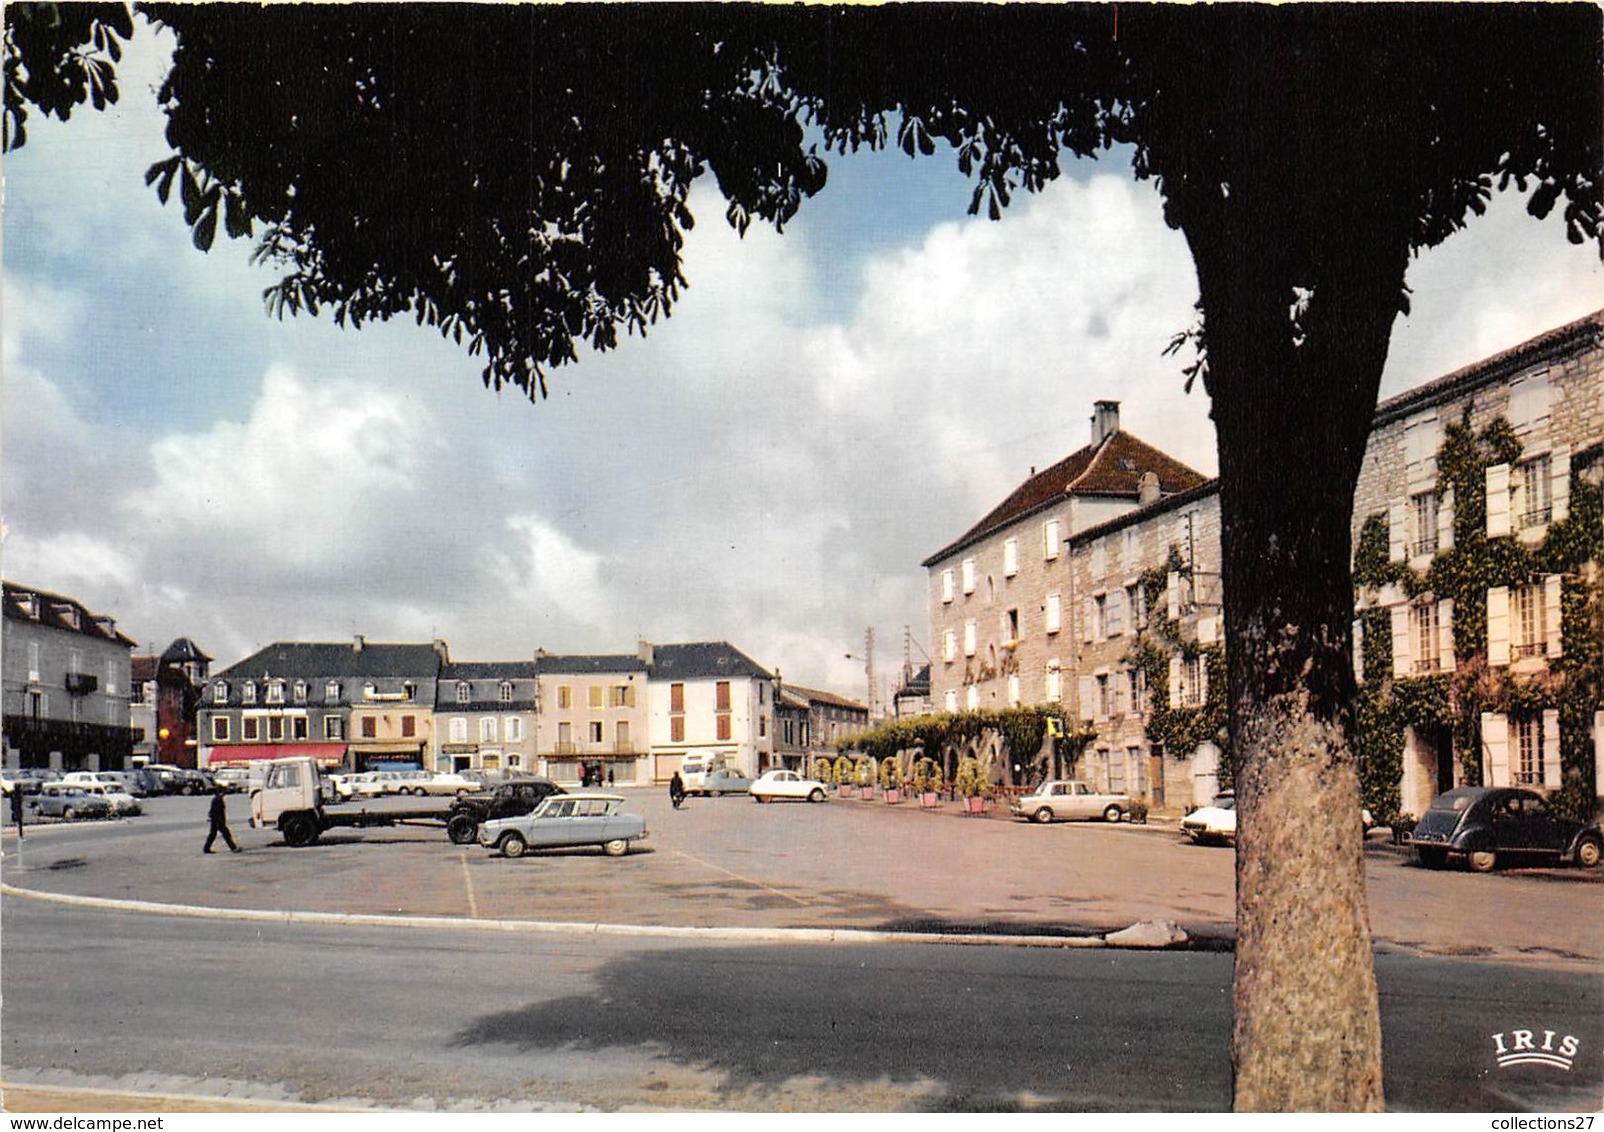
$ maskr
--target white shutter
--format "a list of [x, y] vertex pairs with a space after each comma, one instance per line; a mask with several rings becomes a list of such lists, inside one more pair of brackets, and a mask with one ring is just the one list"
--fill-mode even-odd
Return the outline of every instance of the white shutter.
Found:
[[1096, 611], [1095, 600], [1086, 597], [1083, 601], [1083, 615], [1082, 619], [1083, 641], [1092, 642], [1096, 640]]
[[1399, 678], [1408, 676], [1411, 670], [1411, 664], [1409, 630], [1409, 606], [1399, 605], [1390, 609], [1393, 664], [1393, 677]]
[[1488, 589], [1487, 600], [1488, 650], [1488, 664], [1494, 667], [1508, 667], [1510, 654], [1509, 641], [1509, 591], [1507, 587], [1496, 587]]
[[1363, 620], [1355, 620], [1352, 624], [1352, 663], [1356, 681], [1362, 685], [1364, 681], [1363, 654]]
[[1556, 658], [1563, 655], [1562, 611], [1562, 575], [1547, 575], [1544, 581], [1544, 635], [1546, 656], [1550, 658]]
[[1550, 455], [1551, 467], [1551, 522], [1557, 523], [1566, 519], [1568, 515], [1570, 476], [1570, 446], [1560, 445], [1554, 447]]
[[1542, 711], [1542, 785], [1550, 789], [1559, 787], [1563, 782], [1560, 753], [1560, 734], [1559, 713], [1556, 708]]
[[1450, 487], [1444, 490], [1439, 501], [1437, 520], [1438, 553], [1454, 548], [1454, 490]]
[[1049, 633], [1055, 633], [1061, 631], [1061, 620], [1062, 614], [1061, 597], [1059, 593], [1055, 592], [1047, 595], [1045, 629]]
[[1510, 782], [1507, 717], [1501, 714], [1483, 713], [1481, 719], [1482, 743], [1485, 757], [1483, 786], [1509, 786]]
[[1181, 675], [1182, 663], [1179, 656], [1172, 656], [1169, 661], [1169, 685], [1168, 696], [1170, 709], [1178, 709], [1181, 705]]
[[1406, 527], [1408, 512], [1406, 504], [1402, 502], [1394, 502], [1389, 507], [1389, 560], [1393, 562], [1404, 562], [1407, 557], [1407, 542]]
[[1438, 602], [1439, 639], [1438, 656], [1440, 670], [1451, 673], [1456, 667], [1453, 626], [1454, 602], [1450, 598]]
[[1507, 463], [1488, 467], [1485, 474], [1486, 490], [1486, 535], [1490, 538], [1505, 536], [1511, 534], [1509, 485], [1510, 467]]
[[1170, 620], [1178, 620], [1181, 614], [1180, 601], [1180, 578], [1177, 572], [1172, 571], [1168, 573], [1166, 591], [1167, 615]]
[[1079, 693], [1080, 715], [1083, 720], [1091, 720], [1095, 718], [1095, 682], [1092, 676], [1081, 676], [1079, 680]]
[[1208, 700], [1208, 691], [1209, 677], [1207, 659], [1200, 656], [1197, 663], [1198, 681], [1197, 703], [1201, 706], [1206, 704]]
[[1217, 619], [1213, 617], [1207, 617], [1198, 619], [1197, 628], [1197, 637], [1200, 645], [1212, 645], [1216, 643], [1218, 638], [1217, 631]]

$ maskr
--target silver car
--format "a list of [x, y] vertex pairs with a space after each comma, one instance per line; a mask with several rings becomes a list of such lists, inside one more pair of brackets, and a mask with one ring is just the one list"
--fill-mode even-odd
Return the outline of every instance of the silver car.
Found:
[[629, 842], [647, 837], [644, 817], [620, 810], [625, 798], [618, 795], [584, 792], [551, 796], [528, 815], [487, 820], [480, 825], [478, 839], [483, 846], [499, 850], [507, 858], [520, 858], [527, 850], [598, 845], [607, 856], [621, 857], [628, 852]]
[[104, 818], [110, 816], [111, 806], [105, 798], [89, 793], [84, 787], [59, 783], [47, 783], [27, 804], [39, 816], [60, 818], [69, 821], [79, 818]]

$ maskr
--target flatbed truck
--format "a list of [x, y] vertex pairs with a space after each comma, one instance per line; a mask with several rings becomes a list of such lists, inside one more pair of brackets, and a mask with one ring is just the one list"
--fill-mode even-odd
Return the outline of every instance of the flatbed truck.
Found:
[[424, 805], [403, 809], [329, 808], [324, 805], [320, 767], [311, 757], [293, 757], [269, 761], [260, 787], [252, 787], [250, 795], [250, 825], [254, 828], [278, 828], [287, 846], [298, 847], [314, 844], [323, 833], [331, 829], [385, 827], [401, 825], [423, 825], [445, 827], [451, 816], [451, 800], [443, 799], [432, 805]]

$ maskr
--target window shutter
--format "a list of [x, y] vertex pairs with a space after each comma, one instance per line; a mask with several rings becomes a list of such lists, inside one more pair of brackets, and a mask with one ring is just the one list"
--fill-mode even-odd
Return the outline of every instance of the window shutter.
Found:
[[1218, 638], [1217, 628], [1218, 624], [1216, 617], [1199, 618], [1197, 625], [1197, 638], [1200, 645], [1212, 645], [1216, 643]]
[[1399, 605], [1390, 609], [1393, 664], [1393, 677], [1398, 678], [1408, 676], [1411, 669], [1409, 630], [1409, 606]]
[[1454, 548], [1454, 490], [1450, 487], [1444, 490], [1439, 501], [1437, 520], [1438, 553]]
[[1509, 591], [1507, 587], [1495, 587], [1488, 590], [1487, 601], [1488, 647], [1488, 664], [1494, 667], [1507, 667], [1509, 663]]
[[1547, 575], [1544, 581], [1544, 634], [1546, 655], [1550, 658], [1557, 658], [1563, 655], [1562, 610], [1562, 575]]
[[1543, 786], [1550, 789], [1559, 787], [1563, 783], [1560, 752], [1560, 732], [1559, 713], [1557, 709], [1550, 709], [1542, 711], [1542, 764]]
[[1452, 672], [1456, 666], [1453, 625], [1454, 603], [1452, 599], [1445, 599], [1438, 602], [1439, 639], [1438, 648], [1439, 667], [1441, 671]]
[[1092, 676], [1081, 676], [1079, 680], [1079, 693], [1080, 713], [1082, 720], [1092, 720], [1096, 717], [1095, 692], [1095, 682]]
[[1502, 714], [1482, 713], [1481, 718], [1482, 743], [1485, 760], [1482, 785], [1491, 786], [1510, 786], [1508, 747], [1508, 718]]
[[1096, 640], [1096, 611], [1095, 602], [1092, 598], [1083, 599], [1083, 641], [1092, 642]]
[[1355, 620], [1352, 624], [1352, 664], [1356, 682], [1362, 685], [1364, 681], [1363, 654], [1363, 620]]
[[1182, 663], [1179, 656], [1172, 656], [1169, 661], [1169, 688], [1168, 693], [1169, 705], [1172, 710], [1181, 707], [1181, 675]]
[[1178, 620], [1180, 616], [1180, 581], [1178, 573], [1173, 571], [1168, 573], [1166, 591], [1167, 615], [1170, 620]]
[[1207, 703], [1209, 693], [1208, 689], [1209, 679], [1208, 666], [1206, 658], [1200, 657], [1198, 661], [1198, 682], [1197, 703], [1201, 706]]
[[1406, 504], [1402, 502], [1394, 502], [1389, 507], [1389, 560], [1393, 562], [1404, 562], [1407, 557], [1406, 541], [1406, 525], [1408, 512]]
[[1490, 538], [1506, 536], [1511, 533], [1510, 516], [1510, 467], [1507, 463], [1488, 467], [1485, 474], [1486, 488], [1486, 535]]
[[1551, 466], [1551, 522], [1556, 523], [1566, 520], [1568, 514], [1570, 475], [1570, 447], [1563, 445], [1556, 445], [1550, 454]]

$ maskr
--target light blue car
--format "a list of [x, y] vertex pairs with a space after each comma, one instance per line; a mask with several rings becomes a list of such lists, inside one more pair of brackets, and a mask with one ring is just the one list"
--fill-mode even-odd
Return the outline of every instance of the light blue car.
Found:
[[645, 819], [637, 814], [622, 812], [623, 796], [609, 794], [583, 792], [550, 796], [530, 814], [489, 820], [482, 823], [478, 835], [479, 842], [486, 847], [499, 850], [506, 858], [519, 858], [532, 849], [598, 846], [607, 856], [620, 857], [628, 853], [629, 843], [647, 837]]

